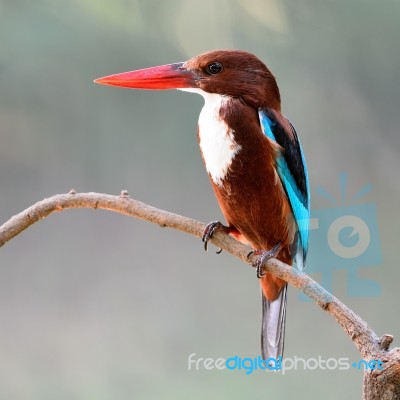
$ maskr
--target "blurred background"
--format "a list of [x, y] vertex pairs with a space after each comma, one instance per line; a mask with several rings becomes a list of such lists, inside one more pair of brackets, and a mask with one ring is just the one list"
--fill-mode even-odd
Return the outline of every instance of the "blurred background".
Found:
[[[378, 334], [393, 333], [398, 346], [400, 322], [391, 314], [399, 300], [397, 260], [400, 192], [399, 83], [400, 2], [393, 0], [331, 0], [201, 0], [69, 0], [0, 0], [0, 216], [2, 222], [40, 199], [72, 189], [117, 194], [124, 188], [135, 198], [161, 208], [207, 222], [222, 218], [199, 155], [196, 137], [197, 120], [203, 101], [200, 96], [175, 91], [143, 92], [93, 85], [93, 78], [124, 71], [185, 60], [201, 52], [218, 48], [238, 48], [257, 54], [275, 73], [281, 90], [284, 114], [292, 120], [301, 138], [310, 171], [313, 209], [327, 209], [333, 205], [316, 189], [322, 187], [336, 199], [341, 197], [340, 175], [346, 173], [350, 199], [368, 184], [373, 188], [354, 204], [375, 204], [381, 259], [374, 265], [357, 265], [352, 274], [375, 283], [379, 290], [355, 295], [348, 291], [348, 269], [337, 269], [330, 276], [333, 292], [364, 319]], [[181, 399], [228, 398], [232, 399], [299, 398], [316, 399], [361, 398], [362, 371], [297, 370], [282, 374], [222, 370], [188, 370], [188, 357], [258, 357], [261, 303], [255, 272], [227, 254], [204, 253], [199, 239], [123, 216], [96, 210], [74, 210], [56, 214], [28, 229], [0, 250], [0, 399]], [[354, 346], [333, 320], [314, 304], [300, 300], [295, 289], [290, 290], [286, 344], [286, 357], [361, 359]], [[325, 278], [311, 265], [319, 247], [310, 245], [310, 271], [319, 282]]]

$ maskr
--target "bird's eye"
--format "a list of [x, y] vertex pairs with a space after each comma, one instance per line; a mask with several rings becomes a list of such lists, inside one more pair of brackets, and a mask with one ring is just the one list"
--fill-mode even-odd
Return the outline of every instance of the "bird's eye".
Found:
[[223, 70], [223, 67], [221, 63], [217, 62], [213, 62], [209, 64], [208, 64], [206, 68], [206, 73], [211, 75], [215, 75], [219, 73]]

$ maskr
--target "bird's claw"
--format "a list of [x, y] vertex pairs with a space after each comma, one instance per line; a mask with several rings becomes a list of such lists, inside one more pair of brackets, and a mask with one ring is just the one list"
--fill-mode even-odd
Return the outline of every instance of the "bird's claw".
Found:
[[270, 259], [275, 257], [279, 252], [281, 247], [281, 243], [276, 244], [271, 250], [267, 251], [268, 250], [259, 250], [251, 251], [247, 256], [248, 259], [252, 256], [259, 256], [252, 263], [255, 268], [256, 268], [257, 278], [259, 279], [265, 276], [265, 272], [263, 270], [263, 266], [266, 261]]
[[[208, 223], [205, 228], [202, 235], [202, 241], [204, 244], [204, 248], [206, 252], [208, 248], [208, 242], [212, 237], [217, 230], [221, 230], [225, 229], [224, 225], [222, 225], [222, 223], [218, 221], [214, 221], [209, 223]], [[221, 249], [216, 253], [219, 254], [222, 252], [222, 249]]]

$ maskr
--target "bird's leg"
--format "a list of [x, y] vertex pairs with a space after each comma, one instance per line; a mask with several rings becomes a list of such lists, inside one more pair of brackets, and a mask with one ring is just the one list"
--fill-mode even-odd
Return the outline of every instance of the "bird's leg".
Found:
[[[208, 242], [212, 237], [216, 231], [221, 230], [222, 230], [227, 232], [228, 228], [218, 221], [215, 221], [208, 223], [203, 231], [202, 237], [202, 241], [204, 244], [204, 248], [206, 252], [208, 247]], [[219, 254], [222, 252], [222, 249], [221, 249], [216, 253]]]
[[281, 243], [277, 243], [270, 251], [264, 250], [258, 250], [252, 251], [247, 255], [248, 259], [251, 256], [260, 256], [252, 263], [255, 268], [256, 268], [257, 276], [258, 279], [262, 278], [265, 274], [266, 273], [262, 271], [264, 262], [265, 262], [271, 258], [274, 258], [279, 252], [281, 248]]

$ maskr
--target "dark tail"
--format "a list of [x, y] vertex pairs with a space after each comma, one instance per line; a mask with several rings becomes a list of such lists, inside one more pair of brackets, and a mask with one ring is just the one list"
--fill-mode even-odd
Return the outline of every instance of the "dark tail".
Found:
[[281, 290], [277, 299], [273, 301], [268, 301], [262, 293], [262, 321], [261, 342], [262, 358], [265, 360], [269, 358], [273, 358], [277, 359], [278, 357], [283, 356], [285, 331], [286, 309], [287, 297], [287, 283]]

